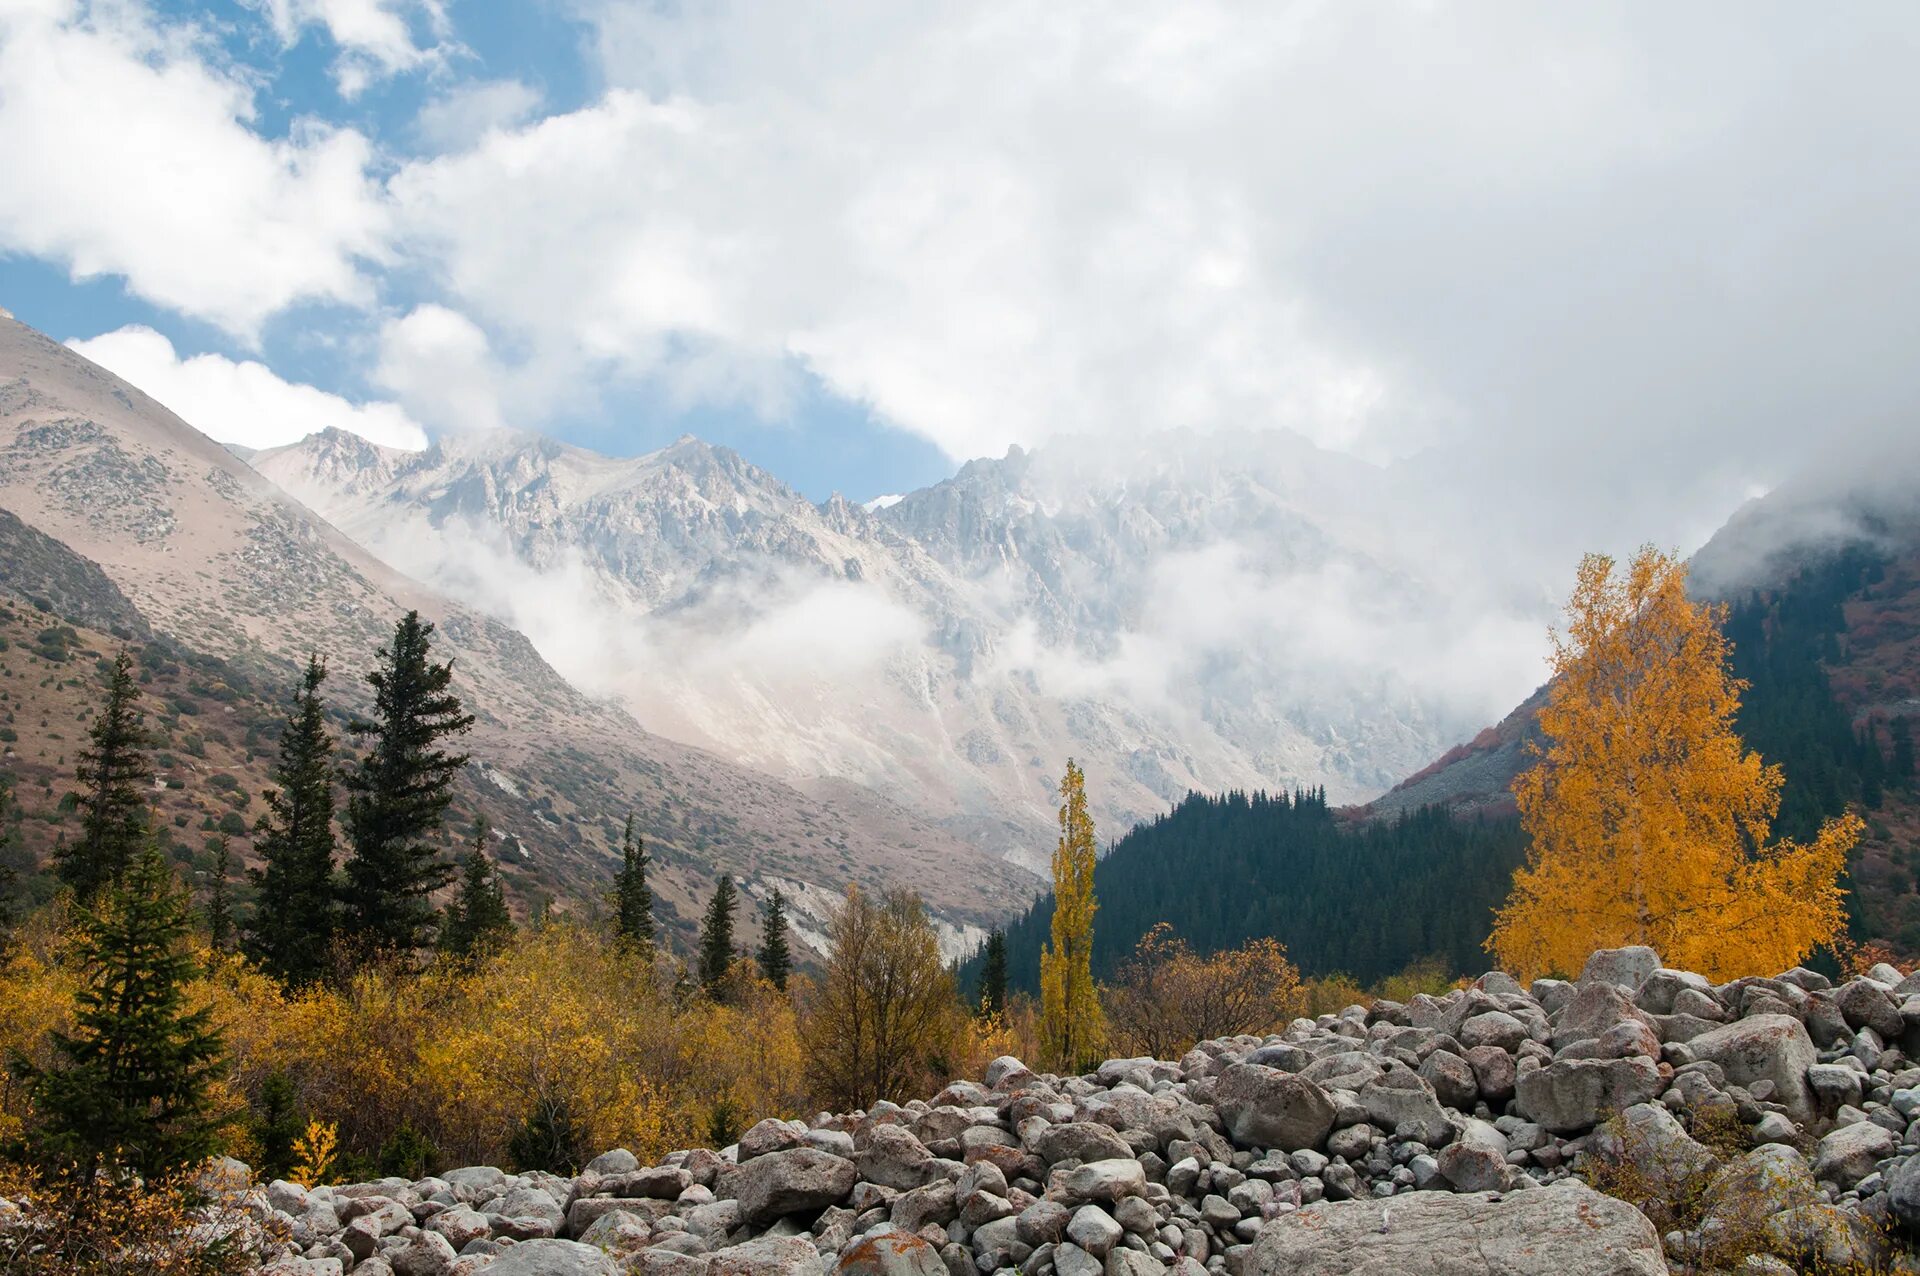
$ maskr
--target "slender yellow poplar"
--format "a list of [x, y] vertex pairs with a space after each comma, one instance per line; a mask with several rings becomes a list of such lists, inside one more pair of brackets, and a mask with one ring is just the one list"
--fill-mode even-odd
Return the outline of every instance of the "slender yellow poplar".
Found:
[[1047, 1065], [1065, 1072], [1079, 1072], [1099, 1062], [1106, 1038], [1106, 1026], [1091, 971], [1096, 850], [1094, 826], [1086, 804], [1083, 773], [1070, 758], [1059, 791], [1062, 803], [1059, 812], [1060, 837], [1052, 862], [1054, 901], [1050, 943], [1041, 953], [1041, 1046]]
[[1845, 921], [1842, 870], [1864, 825], [1851, 812], [1827, 822], [1810, 844], [1767, 843], [1780, 800], [1782, 773], [1746, 747], [1732, 726], [1745, 685], [1731, 676], [1720, 607], [1688, 599], [1685, 562], [1647, 546], [1621, 574], [1605, 555], [1587, 556], [1567, 607], [1567, 631], [1553, 635], [1553, 686], [1538, 721], [1547, 744], [1512, 786], [1531, 845], [1487, 944], [1506, 968], [1523, 977], [1577, 973], [1592, 949], [1630, 944], [1649, 944], [1672, 966], [1699, 971], [1716, 980], [1780, 972], [1841, 935]]

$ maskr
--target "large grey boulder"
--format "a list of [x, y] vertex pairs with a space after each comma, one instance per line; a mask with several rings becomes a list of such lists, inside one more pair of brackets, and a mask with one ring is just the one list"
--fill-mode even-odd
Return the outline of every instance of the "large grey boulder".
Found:
[[842, 1254], [834, 1270], [840, 1276], [949, 1276], [938, 1250], [917, 1235], [895, 1232], [865, 1238], [855, 1243]]
[[1652, 1224], [1631, 1206], [1569, 1180], [1550, 1187], [1508, 1195], [1429, 1192], [1386, 1198], [1311, 1205], [1268, 1222], [1254, 1245], [1244, 1276], [1499, 1276], [1666, 1276], [1669, 1270]]
[[574, 1241], [554, 1239], [536, 1239], [519, 1243], [495, 1256], [485, 1269], [489, 1276], [618, 1276], [619, 1270], [612, 1258], [596, 1248]]
[[1102, 1123], [1088, 1122], [1070, 1122], [1048, 1127], [1033, 1141], [1033, 1149], [1048, 1165], [1065, 1160], [1086, 1162], [1134, 1155], [1132, 1149], [1117, 1131]]
[[1627, 946], [1618, 948], [1597, 950], [1588, 957], [1578, 982], [1583, 986], [1603, 982], [1635, 993], [1661, 965], [1658, 953], [1648, 946]]
[[1818, 1142], [1811, 1169], [1816, 1179], [1834, 1182], [1844, 1189], [1850, 1188], [1875, 1170], [1880, 1160], [1893, 1156], [1898, 1149], [1899, 1141], [1891, 1132], [1869, 1120], [1834, 1129]]
[[859, 1174], [852, 1161], [810, 1148], [801, 1147], [759, 1155], [724, 1176], [720, 1188], [739, 1202], [742, 1221], [753, 1227], [765, 1227], [785, 1214], [819, 1210], [842, 1201], [850, 1193]]
[[1562, 1059], [1517, 1077], [1515, 1111], [1522, 1117], [1560, 1135], [1591, 1129], [1607, 1115], [1657, 1098], [1665, 1087], [1656, 1067], [1648, 1059], [1636, 1058], [1615, 1059]]
[[1394, 1135], [1438, 1147], [1450, 1141], [1453, 1135], [1453, 1127], [1429, 1084], [1417, 1074], [1403, 1065], [1396, 1063], [1380, 1077], [1362, 1087], [1356, 1096], [1371, 1123]]
[[1774, 1083], [1773, 1100], [1782, 1104], [1797, 1121], [1808, 1124], [1817, 1116], [1817, 1105], [1807, 1080], [1807, 1069], [1819, 1061], [1817, 1051], [1801, 1020], [1788, 1015], [1763, 1014], [1736, 1021], [1695, 1037], [1687, 1045], [1694, 1059], [1718, 1063], [1730, 1084], [1747, 1086], [1764, 1079]]
[[817, 1276], [820, 1271], [819, 1253], [810, 1239], [802, 1236], [779, 1236], [769, 1235], [737, 1245], [716, 1250], [706, 1257], [706, 1276]]
[[1911, 1231], [1920, 1232], [1920, 1156], [1914, 1156], [1902, 1162], [1889, 1173], [1887, 1181], [1887, 1198], [1892, 1214]]
[[1258, 1065], [1240, 1064], [1229, 1067], [1219, 1079], [1215, 1096], [1220, 1115], [1232, 1140], [1244, 1147], [1278, 1148], [1288, 1152], [1320, 1146], [1332, 1128], [1337, 1109], [1329, 1095], [1316, 1084], [1299, 1076]]

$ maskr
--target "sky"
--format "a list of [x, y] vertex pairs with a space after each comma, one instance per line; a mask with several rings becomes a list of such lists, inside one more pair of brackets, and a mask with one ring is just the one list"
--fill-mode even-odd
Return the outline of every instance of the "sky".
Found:
[[1491, 574], [1518, 579], [1587, 548], [1699, 544], [1738, 504], [1819, 460], [1913, 437], [1920, 333], [1920, 9], [1910, 4], [1399, 4], [968, 0], [964, 3], [405, 0], [0, 0], [0, 305], [126, 376], [218, 437], [259, 447], [332, 423], [408, 447], [443, 432], [506, 424], [629, 455], [689, 432], [733, 446], [815, 499], [908, 491], [1012, 445], [1100, 446], [1173, 428], [1264, 430], [1416, 473], [1432, 517], [1483, 540]]

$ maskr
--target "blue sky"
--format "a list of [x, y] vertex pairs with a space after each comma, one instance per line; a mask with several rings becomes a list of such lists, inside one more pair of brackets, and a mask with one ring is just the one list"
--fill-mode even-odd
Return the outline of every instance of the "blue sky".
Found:
[[[284, 38], [263, 6], [166, 0], [146, 9], [152, 27], [194, 30], [200, 42], [198, 58], [256, 82], [250, 131], [265, 139], [286, 139], [302, 120], [317, 118], [358, 130], [376, 142], [391, 162], [434, 152], [417, 127], [423, 109], [467, 84], [505, 81], [527, 86], [541, 115], [577, 110], [606, 90], [592, 51], [594, 28], [557, 2], [460, 3], [437, 33], [429, 7], [387, 3], [420, 47], [442, 44], [449, 50], [443, 63], [373, 78], [351, 95], [342, 92], [335, 69], [346, 50], [323, 22], [306, 22]], [[859, 500], [939, 481], [954, 465], [930, 440], [882, 421], [857, 400], [834, 394], [797, 367], [794, 392], [776, 411], [758, 411], [740, 403], [689, 401], [642, 380], [608, 385], [585, 402], [505, 418], [505, 424], [524, 426], [615, 455], [645, 452], [688, 432], [733, 447], [817, 501], [837, 490]], [[93, 338], [131, 324], [150, 328], [165, 336], [180, 359], [209, 354], [263, 363], [281, 378], [362, 402], [383, 397], [368, 375], [366, 347], [340, 338], [362, 320], [349, 308], [297, 303], [269, 317], [252, 336], [240, 336], [185, 309], [157, 305], [131, 290], [121, 273], [78, 275], [68, 259], [25, 251], [0, 239], [0, 303], [20, 319], [63, 341]], [[379, 304], [396, 312], [431, 296], [402, 268], [381, 277]]]
[[1270, 432], [1377, 463], [1436, 464], [1415, 490], [1437, 521], [1555, 581], [1584, 548], [1697, 543], [1742, 499], [1820, 461], [1911, 436], [1920, 378], [1908, 354], [1920, 325], [1920, 134], [1920, 8], [1890, 0], [1817, 16], [1792, 3], [1441, 6], [1150, 0], [934, 0], [906, 7], [867, 0], [224, 0], [0, 0], [0, 305], [119, 371], [217, 436], [259, 447], [332, 424], [402, 444], [486, 424], [538, 429], [611, 453], [640, 453], [688, 431], [733, 446], [812, 496], [870, 497], [937, 481], [967, 459], [1052, 443], [1150, 456], [1160, 430]]

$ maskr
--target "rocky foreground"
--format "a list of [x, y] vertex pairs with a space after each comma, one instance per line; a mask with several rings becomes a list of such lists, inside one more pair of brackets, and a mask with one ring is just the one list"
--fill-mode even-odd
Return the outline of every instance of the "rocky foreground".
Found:
[[[924, 1101], [799, 1122], [761, 1121], [731, 1149], [678, 1151], [651, 1167], [616, 1149], [573, 1178], [472, 1166], [429, 1178], [304, 1189], [282, 1181], [257, 1190], [252, 1208], [291, 1238], [266, 1265], [272, 1273], [714, 1276], [968, 1276], [1016, 1269], [1024, 1276], [1311, 1276], [1338, 1273], [1636, 1275], [1692, 1269], [1746, 1237], [1736, 1271], [1762, 1273], [1874, 1263], [1920, 1273], [1899, 1251], [1920, 1215], [1920, 1041], [1920, 979], [1883, 966], [1838, 986], [1808, 969], [1714, 986], [1696, 974], [1665, 969], [1649, 948], [1597, 952], [1576, 983], [1488, 974], [1464, 990], [1294, 1022], [1279, 1036], [1206, 1041], [1177, 1062], [1116, 1058], [1085, 1077], [1041, 1076], [1010, 1057]], [[1605, 1164], [1696, 1193], [1694, 1219], [1664, 1236], [1633, 1206], [1592, 1190], [1575, 1173]]]

